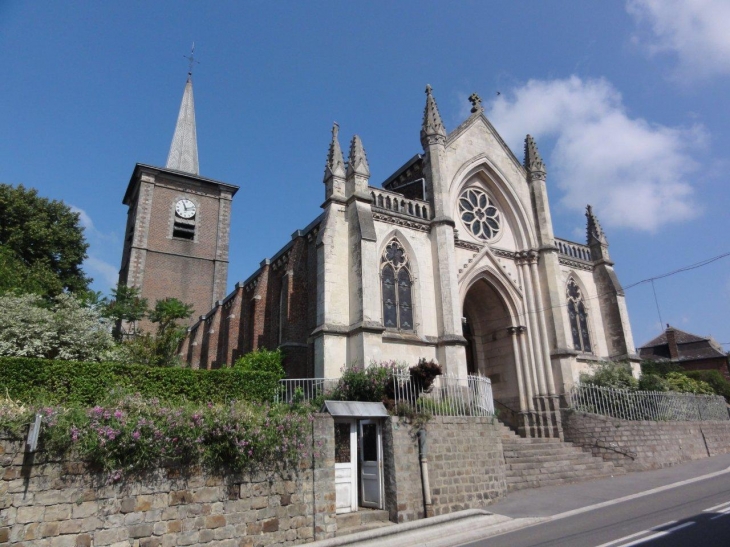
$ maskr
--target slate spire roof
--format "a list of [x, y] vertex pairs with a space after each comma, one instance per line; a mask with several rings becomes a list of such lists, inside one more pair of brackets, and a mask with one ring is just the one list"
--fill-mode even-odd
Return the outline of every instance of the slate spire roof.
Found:
[[175, 130], [166, 165], [167, 168], [176, 170], [195, 175], [199, 175], [199, 169], [196, 130], [192, 82], [190, 75], [186, 83]]

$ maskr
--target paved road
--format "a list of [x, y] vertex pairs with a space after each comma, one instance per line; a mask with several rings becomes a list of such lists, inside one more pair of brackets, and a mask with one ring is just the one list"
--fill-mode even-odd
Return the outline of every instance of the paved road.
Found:
[[[517, 531], [467, 544], [472, 547], [626, 547], [637, 545], [648, 547], [730, 547], [730, 472], [713, 477], [656, 493], [573, 515], [564, 517]], [[556, 497], [553, 504], [556, 507], [575, 504], [575, 500], [567, 500]], [[545, 506], [546, 496], [543, 492], [540, 506]], [[501, 513], [499, 504], [493, 508], [496, 513]], [[508, 505], [505, 513], [514, 513], [516, 509], [510, 510]], [[565, 488], [564, 493], [568, 494], [570, 490]]]

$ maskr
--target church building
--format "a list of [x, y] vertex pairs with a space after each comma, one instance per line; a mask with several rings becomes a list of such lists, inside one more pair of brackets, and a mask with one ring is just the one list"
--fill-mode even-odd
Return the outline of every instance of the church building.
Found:
[[471, 95], [471, 115], [449, 134], [443, 125], [431, 87], [426, 86], [426, 102], [420, 134], [421, 150], [378, 186], [370, 185], [369, 157], [359, 136], [352, 137], [345, 160], [335, 123], [325, 165], [323, 210], [308, 226], [294, 231], [288, 244], [261, 262], [260, 267], [225, 296], [231, 199], [237, 190], [236, 186], [199, 177], [191, 84], [188, 80], [168, 164], [164, 169], [137, 164], [123, 202], [131, 207], [120, 280], [140, 287], [147, 298], [173, 296], [194, 303], [197, 315], [181, 348], [181, 357], [196, 369], [228, 366], [239, 356], [258, 348], [283, 349], [286, 372], [290, 378], [336, 378], [345, 366], [395, 360], [414, 365], [422, 358], [439, 362], [446, 372], [462, 378], [476, 373], [490, 378], [496, 403], [503, 412], [524, 416], [555, 411], [558, 398], [591, 363], [609, 359], [637, 362], [624, 294], [609, 255], [609, 242], [591, 206], [586, 208], [587, 238], [585, 245], [554, 236], [547, 191], [547, 170], [532, 136], [526, 136], [523, 162], [514, 155], [485, 116], [478, 95]]

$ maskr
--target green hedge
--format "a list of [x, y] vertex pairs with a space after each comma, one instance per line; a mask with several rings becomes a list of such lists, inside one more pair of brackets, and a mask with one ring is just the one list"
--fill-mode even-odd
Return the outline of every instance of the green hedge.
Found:
[[115, 389], [124, 393], [139, 393], [146, 397], [156, 397], [163, 401], [185, 400], [202, 403], [236, 400], [271, 401], [277, 391], [279, 376], [273, 373], [244, 371], [231, 368], [212, 370], [200, 370], [176, 368], [161, 368], [138, 365], [47, 360], [41, 359], [0, 357], [0, 394], [4, 396], [6, 392], [12, 399], [24, 402], [40, 402], [50, 404], [71, 404], [93, 406], [105, 400]]

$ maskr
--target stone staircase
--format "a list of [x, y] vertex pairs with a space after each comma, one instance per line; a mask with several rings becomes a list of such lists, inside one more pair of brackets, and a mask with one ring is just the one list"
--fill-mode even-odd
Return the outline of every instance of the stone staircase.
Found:
[[358, 511], [354, 512], [336, 515], [337, 528], [336, 537], [340, 537], [358, 532], [366, 531], [393, 525], [389, 520], [389, 511], [363, 508], [359, 508]]
[[509, 492], [530, 488], [535, 488], [608, 477], [625, 474], [625, 470], [583, 451], [583, 449], [561, 441], [556, 438], [521, 438], [506, 426], [501, 425], [501, 435], [506, 468], [507, 487]]

